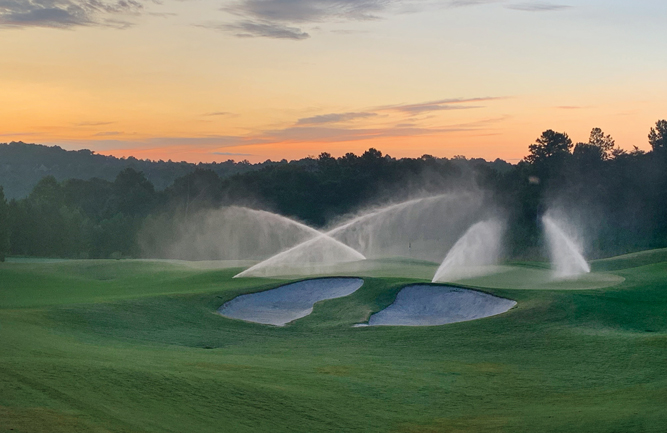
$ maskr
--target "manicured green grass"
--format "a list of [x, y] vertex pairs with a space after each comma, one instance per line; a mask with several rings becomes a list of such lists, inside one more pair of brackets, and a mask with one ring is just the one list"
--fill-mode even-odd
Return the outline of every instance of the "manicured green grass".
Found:
[[518, 306], [502, 316], [436, 327], [350, 327], [390, 304], [403, 285], [423, 280], [403, 278], [365, 278], [365, 285], [351, 296], [317, 303], [312, 315], [281, 328], [230, 320], [214, 313], [218, 306], [239, 294], [277, 286], [277, 281], [231, 278], [239, 269], [199, 270], [162, 262], [122, 261], [72, 261], [57, 263], [0, 263], [0, 432], [513, 432], [667, 432], [667, 263], [661, 253], [595, 266], [625, 279], [621, 284], [603, 289], [579, 290], [483, 289], [518, 301]]
[[583, 290], [602, 289], [617, 285], [623, 282], [624, 278], [614, 273], [606, 272], [592, 272], [575, 279], [566, 279], [554, 280], [551, 269], [539, 266], [522, 264], [515, 264], [511, 266], [498, 266], [495, 273], [488, 275], [456, 281], [460, 285], [472, 287], [494, 289], [509, 289], [548, 290]]

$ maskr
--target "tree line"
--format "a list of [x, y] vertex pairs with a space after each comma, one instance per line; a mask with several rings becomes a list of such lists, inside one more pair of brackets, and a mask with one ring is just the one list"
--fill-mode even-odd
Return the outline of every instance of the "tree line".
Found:
[[134, 157], [121, 158], [98, 154], [87, 149], [68, 151], [57, 146], [49, 146], [19, 142], [0, 143], [0, 183], [4, 188], [4, 193], [7, 199], [26, 197], [43, 177], [52, 176], [59, 181], [73, 178], [85, 180], [95, 178], [112, 181], [121, 170], [128, 168], [143, 172], [157, 190], [162, 190], [173, 183], [175, 179], [191, 172], [196, 168], [206, 168], [214, 171], [222, 178], [236, 174], [256, 170], [275, 163], [270, 161], [254, 164], [244, 161], [236, 163], [232, 160], [216, 163], [194, 163], [158, 160], [138, 159]]
[[544, 131], [528, 149], [528, 155], [515, 166], [500, 160], [489, 162], [482, 159], [421, 157], [395, 159], [373, 148], [358, 156], [352, 153], [336, 158], [324, 152], [316, 158], [273, 163], [225, 177], [208, 167], [197, 166], [190, 172], [177, 178], [166, 189], [159, 191], [142, 171], [129, 167], [119, 172], [113, 180], [95, 178], [58, 180], [53, 176], [44, 176], [26, 197], [7, 200], [0, 186], [0, 261], [7, 255], [43, 257], [96, 258], [140, 257], [137, 235], [146, 221], [159, 216], [183, 216], [204, 209], [234, 204], [259, 207], [298, 219], [314, 226], [322, 226], [336, 217], [373, 202], [395, 201], [416, 193], [428, 194], [463, 188], [491, 191], [497, 206], [509, 211], [511, 250], [515, 257], [529, 255], [540, 243], [539, 217], [549, 207], [560, 206], [571, 211], [593, 236], [590, 247], [592, 256], [603, 256], [641, 249], [667, 246], [667, 121], [659, 120], [649, 133], [650, 152], [637, 149], [628, 152], [617, 147], [613, 138], [598, 128], [593, 129], [587, 142], [573, 143], [567, 134], [550, 130]]

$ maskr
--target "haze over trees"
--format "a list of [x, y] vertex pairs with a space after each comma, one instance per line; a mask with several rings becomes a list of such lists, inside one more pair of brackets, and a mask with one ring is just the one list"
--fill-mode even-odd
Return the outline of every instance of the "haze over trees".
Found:
[[[165, 165], [172, 173], [183, 172], [163, 188], [158, 188], [147, 174], [136, 167], [123, 167], [110, 179], [59, 179], [53, 175], [43, 176], [25, 198], [11, 198], [7, 203], [0, 188], [0, 255], [81, 258], [137, 257], [141, 255], [137, 240], [139, 232], [147, 222], [172, 219], [182, 221], [200, 210], [229, 205], [244, 205], [265, 209], [298, 219], [316, 227], [325, 225], [339, 216], [369, 204], [397, 200], [416, 194], [440, 193], [463, 188], [490, 190], [499, 206], [509, 211], [511, 252], [515, 257], [529, 256], [539, 249], [541, 240], [538, 220], [547, 207], [557, 205], [566, 210], [589, 235], [589, 257], [596, 257], [667, 245], [667, 121], [661, 120], [650, 131], [648, 137], [653, 151], [624, 151], [618, 148], [613, 138], [598, 128], [592, 129], [588, 142], [574, 144], [566, 133], [546, 130], [528, 148], [529, 154], [515, 166], [500, 160], [489, 162], [480, 159], [423, 157], [394, 159], [373, 148], [359, 156], [349, 153], [337, 159], [324, 152], [316, 158], [256, 164], [227, 162], [221, 176], [220, 164]], [[84, 159], [94, 157], [102, 164], [117, 164], [119, 160], [88, 153]], [[157, 171], [162, 164], [128, 159], [124, 163], [140, 163]], [[10, 149], [29, 149], [30, 145], [12, 143]], [[70, 152], [56, 151], [63, 158]], [[37, 153], [45, 151], [41, 145]]]

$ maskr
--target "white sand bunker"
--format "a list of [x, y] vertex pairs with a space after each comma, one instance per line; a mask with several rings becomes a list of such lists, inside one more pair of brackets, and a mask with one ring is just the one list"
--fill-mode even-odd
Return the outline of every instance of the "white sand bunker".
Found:
[[368, 325], [373, 326], [431, 326], [472, 320], [497, 315], [507, 311], [518, 303], [508, 299], [501, 298], [477, 291], [445, 286], [421, 285], [413, 285], [404, 288], [398, 294], [393, 304], [370, 317]]
[[308, 315], [313, 311], [313, 305], [317, 302], [324, 300], [342, 297], [352, 294], [362, 286], [363, 280], [359, 278], [323, 278], [302, 281], [289, 284], [267, 291], [239, 296], [226, 303], [218, 309], [218, 313], [225, 317], [258, 323], [280, 326]]

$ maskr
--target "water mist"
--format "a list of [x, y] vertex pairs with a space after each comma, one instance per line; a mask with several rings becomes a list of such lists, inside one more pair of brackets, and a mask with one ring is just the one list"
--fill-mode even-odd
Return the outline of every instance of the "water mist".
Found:
[[561, 219], [554, 217], [547, 213], [542, 219], [554, 275], [555, 279], [573, 279], [590, 272], [590, 267], [583, 256], [583, 248], [574, 235], [568, 233], [565, 228], [567, 227], [566, 223]]
[[502, 253], [502, 242], [505, 226], [498, 220], [493, 219], [479, 222], [470, 227], [451, 249], [436, 272], [432, 282], [446, 282], [486, 275], [495, 272], [494, 266], [498, 264]]
[[[264, 260], [297, 245], [322, 237], [321, 232], [300, 222], [281, 215], [266, 211], [237, 206], [231, 206], [213, 210], [201, 211], [181, 219], [166, 215], [152, 220], [143, 229], [140, 238], [142, 248], [147, 256], [175, 259], [194, 260]], [[329, 238], [316, 242], [320, 245], [338, 244], [341, 250], [349, 248]]]
[[317, 271], [317, 267], [372, 258], [401, 257], [419, 258], [425, 260], [440, 260], [446, 249], [455, 242], [457, 234], [464, 230], [470, 217], [481, 210], [485, 204], [481, 193], [465, 193], [443, 194], [418, 198], [371, 209], [342, 220], [335, 227], [282, 252], [260, 263], [237, 275], [237, 277], [282, 275], [299, 273], [299, 267], [310, 272]]

